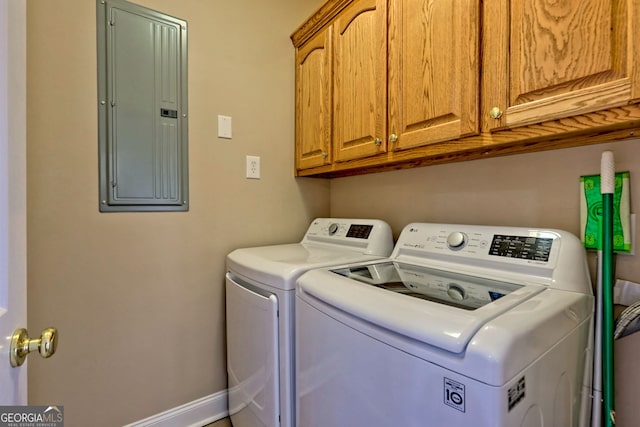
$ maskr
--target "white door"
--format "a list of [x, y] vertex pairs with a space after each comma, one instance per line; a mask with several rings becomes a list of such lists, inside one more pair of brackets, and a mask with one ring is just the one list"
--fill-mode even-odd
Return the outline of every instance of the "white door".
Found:
[[10, 366], [9, 350], [11, 337], [15, 329], [26, 327], [26, 64], [26, 0], [0, 0], [0, 405], [27, 405], [27, 374], [26, 363], [16, 369]]

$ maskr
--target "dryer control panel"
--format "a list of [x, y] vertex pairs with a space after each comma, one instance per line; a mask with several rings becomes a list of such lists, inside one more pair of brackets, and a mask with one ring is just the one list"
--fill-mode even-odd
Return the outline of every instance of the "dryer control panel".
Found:
[[386, 222], [380, 220], [368, 219], [320, 218], [317, 218], [310, 225], [301, 243], [317, 243], [331, 245], [335, 245], [348, 248], [358, 248], [364, 252], [362, 253], [383, 256], [387, 256], [393, 250], [393, 240], [391, 228]]

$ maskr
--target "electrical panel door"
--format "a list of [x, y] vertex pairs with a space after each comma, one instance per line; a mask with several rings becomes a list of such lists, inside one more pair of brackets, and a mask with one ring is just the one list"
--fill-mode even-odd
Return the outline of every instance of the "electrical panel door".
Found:
[[[98, 16], [99, 46], [100, 99], [99, 108], [101, 123], [101, 211], [187, 210], [187, 183], [186, 22], [121, 0], [98, 1], [98, 10], [103, 10], [103, 16]], [[100, 44], [100, 29], [104, 37]]]

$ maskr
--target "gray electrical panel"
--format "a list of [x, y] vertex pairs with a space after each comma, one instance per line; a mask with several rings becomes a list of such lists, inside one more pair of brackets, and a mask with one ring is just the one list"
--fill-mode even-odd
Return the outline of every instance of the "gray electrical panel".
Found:
[[187, 92], [187, 22], [122, 0], [97, 0], [98, 76], [99, 147], [100, 187], [100, 212], [132, 211], [188, 211], [188, 141]]

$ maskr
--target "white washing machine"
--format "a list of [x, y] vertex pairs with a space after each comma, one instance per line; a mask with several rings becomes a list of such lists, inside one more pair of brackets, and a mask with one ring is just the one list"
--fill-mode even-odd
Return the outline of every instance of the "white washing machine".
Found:
[[297, 426], [304, 427], [442, 427], [582, 427], [588, 425], [591, 380], [593, 297], [584, 248], [576, 237], [563, 231], [538, 229], [415, 223], [405, 227], [389, 259], [307, 272], [298, 279], [296, 294], [296, 402]]
[[295, 281], [303, 273], [312, 268], [361, 262], [388, 257], [393, 248], [392, 232], [388, 224], [380, 220], [319, 218], [312, 222], [300, 243], [239, 249], [230, 253], [227, 258], [226, 291], [227, 338], [227, 364], [229, 395], [229, 411], [234, 427], [294, 427], [294, 322]]

